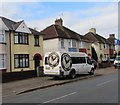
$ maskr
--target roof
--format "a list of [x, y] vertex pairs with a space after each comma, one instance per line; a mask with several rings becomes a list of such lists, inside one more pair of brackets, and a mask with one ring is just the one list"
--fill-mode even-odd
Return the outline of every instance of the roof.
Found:
[[1, 17], [0, 15], [0, 17], [5, 24], [8, 28], [10, 30], [16, 30], [23, 21], [24, 20], [17, 22], [13, 21], [4, 17]]
[[14, 30], [16, 30], [23, 21], [19, 21], [21, 22], [16, 22], [16, 23], [12, 25]]
[[4, 17], [0, 17], [5, 24], [8, 28], [9, 30], [13, 30], [13, 25], [17, 23], [13, 21]]
[[33, 35], [40, 35], [40, 31], [39, 33], [38, 31], [31, 28], [29, 28]]
[[85, 37], [79, 34], [74, 31], [73, 31], [70, 29], [66, 27], [57, 25], [56, 24], [52, 24], [54, 25], [49, 26], [45, 29], [41, 31], [41, 32], [45, 34], [43, 37], [44, 40], [58, 38], [72, 39], [81, 40], [88, 41], [90, 40], [88, 40], [85, 38], [83, 38]]
[[98, 34], [95, 34], [91, 32], [87, 32], [89, 33], [85, 34], [85, 36], [83, 36], [89, 40], [94, 41], [92, 42], [97, 42], [102, 43], [111, 44], [110, 41], [103, 37]]
[[[1, 17], [0, 15], [0, 17], [5, 24], [8, 28], [10, 30], [14, 30], [14, 31], [19, 27], [22, 22], [24, 22], [24, 20], [17, 22], [11, 20], [4, 17]], [[40, 32], [37, 31], [31, 28], [29, 28], [31, 32], [35, 35], [40, 35]]]
[[111, 41], [111, 44], [115, 44], [115, 39], [117, 38], [109, 38], [107, 39], [110, 43]]

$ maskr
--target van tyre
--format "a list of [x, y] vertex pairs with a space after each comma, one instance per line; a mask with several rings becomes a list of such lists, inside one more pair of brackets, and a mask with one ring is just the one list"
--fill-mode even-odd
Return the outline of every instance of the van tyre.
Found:
[[72, 70], [69, 75], [70, 78], [73, 79], [75, 78], [76, 74], [75, 75], [75, 70]]
[[94, 75], [94, 73], [95, 69], [93, 67], [89, 73], [90, 75]]

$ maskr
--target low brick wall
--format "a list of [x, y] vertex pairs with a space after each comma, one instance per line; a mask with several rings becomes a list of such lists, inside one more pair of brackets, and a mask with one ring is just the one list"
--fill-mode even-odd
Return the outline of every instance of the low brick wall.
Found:
[[98, 66], [100, 68], [105, 68], [113, 66], [112, 65], [112, 63], [108, 62], [101, 62], [103, 63], [99, 63]]
[[[26, 79], [34, 77], [37, 77], [37, 71], [35, 70], [31, 70], [29, 71], [15, 72], [10, 72], [2, 73], [2, 83], [13, 81]], [[43, 69], [41, 66], [40, 71], [43, 71]], [[44, 72], [39, 72], [42, 74], [40, 76], [44, 75], [42, 73]]]

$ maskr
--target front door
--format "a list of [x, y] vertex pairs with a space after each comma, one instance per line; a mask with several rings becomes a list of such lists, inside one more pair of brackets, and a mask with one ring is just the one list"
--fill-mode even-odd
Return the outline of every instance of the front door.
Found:
[[37, 70], [37, 67], [40, 66], [40, 59], [37, 59], [36, 57], [35, 62], [35, 70]]

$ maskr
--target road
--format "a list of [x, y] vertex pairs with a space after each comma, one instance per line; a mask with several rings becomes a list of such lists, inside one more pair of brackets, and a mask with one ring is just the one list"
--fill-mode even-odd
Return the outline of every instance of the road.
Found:
[[44, 104], [45, 103], [118, 103], [118, 73], [116, 72], [111, 74], [97, 77], [87, 79], [74, 82], [58, 86], [55, 86], [44, 89], [37, 90], [32, 92], [21, 94], [14, 97], [10, 97], [5, 99], [3, 99], [3, 103], [40, 103]]

